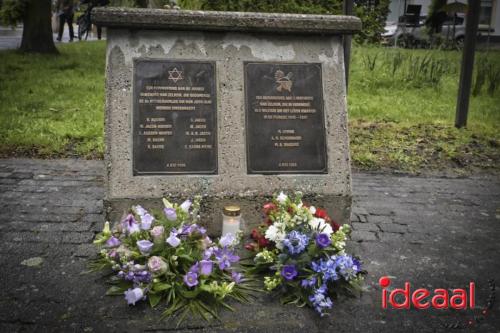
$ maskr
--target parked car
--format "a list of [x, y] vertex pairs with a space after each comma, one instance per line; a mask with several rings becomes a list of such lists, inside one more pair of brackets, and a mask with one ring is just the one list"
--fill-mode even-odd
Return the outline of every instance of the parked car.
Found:
[[[420, 47], [427, 47], [430, 43], [429, 37], [425, 23], [426, 17], [422, 15], [419, 19], [418, 24], [412, 24], [392, 22], [385, 26], [385, 31], [382, 35], [382, 45], [396, 45], [407, 48]], [[461, 15], [450, 17], [443, 23], [440, 35], [444, 40], [453, 41], [456, 46], [460, 48], [462, 47], [465, 35], [465, 18]]]

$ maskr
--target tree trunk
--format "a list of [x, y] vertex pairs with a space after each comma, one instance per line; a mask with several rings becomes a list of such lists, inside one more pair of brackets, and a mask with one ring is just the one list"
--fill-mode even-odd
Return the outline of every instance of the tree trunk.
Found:
[[20, 51], [27, 52], [48, 53], [57, 54], [58, 52], [54, 44], [51, 23], [51, 0], [29, 0], [23, 18], [23, 33]]

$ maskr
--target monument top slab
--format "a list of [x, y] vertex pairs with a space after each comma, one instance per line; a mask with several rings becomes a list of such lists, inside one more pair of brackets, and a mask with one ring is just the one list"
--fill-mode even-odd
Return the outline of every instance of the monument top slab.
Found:
[[103, 26], [115, 28], [129, 28], [163, 30], [187, 30], [210, 31], [247, 32], [268, 32], [284, 34], [304, 34], [335, 35], [352, 34], [361, 30], [361, 22], [359, 18], [352, 16], [328, 15], [287, 14], [275, 13], [233, 12], [175, 10], [142, 9], [136, 8], [99, 8], [94, 9], [92, 13], [93, 23]]

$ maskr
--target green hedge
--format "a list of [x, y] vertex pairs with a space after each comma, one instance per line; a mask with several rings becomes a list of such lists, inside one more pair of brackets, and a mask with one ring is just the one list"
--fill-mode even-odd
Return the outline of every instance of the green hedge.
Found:
[[[287, 1], [265, 0], [200, 0], [196, 2], [201, 4], [201, 8], [208, 10], [235, 11], [273, 12], [292, 13], [323, 14], [342, 14], [343, 0], [291, 0]], [[361, 18], [363, 25], [363, 29], [360, 34], [355, 36], [356, 41], [360, 43], [374, 43], [379, 41], [381, 33], [383, 32], [388, 12], [389, 0], [377, 0], [373, 1], [363, 0], [356, 0], [354, 4], [355, 15]]]

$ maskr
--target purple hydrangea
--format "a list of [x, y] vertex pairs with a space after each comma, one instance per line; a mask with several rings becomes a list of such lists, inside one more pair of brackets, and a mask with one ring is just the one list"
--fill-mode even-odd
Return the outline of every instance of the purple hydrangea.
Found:
[[193, 272], [189, 272], [184, 276], [183, 280], [185, 284], [189, 287], [193, 287], [197, 285], [198, 283], [198, 274], [197, 274]]
[[230, 250], [226, 247], [222, 248], [224, 249], [215, 249], [214, 252], [217, 261], [221, 270], [223, 270], [230, 267], [232, 262], [233, 263], [238, 262], [240, 258], [236, 255]]
[[329, 246], [331, 244], [331, 240], [329, 236], [327, 234], [323, 233], [318, 233], [315, 238], [316, 244], [318, 247], [322, 249]]
[[215, 251], [214, 247], [209, 247], [211, 248], [207, 248], [203, 253], [203, 259], [206, 260], [210, 259], [210, 258], [214, 253], [214, 249]]
[[153, 247], [153, 245], [155, 244], [148, 240], [140, 240], [136, 242], [138, 248], [142, 255], [148, 255], [151, 251]]
[[196, 224], [185, 224], [187, 225], [183, 225], [179, 233], [181, 235], [190, 235], [195, 232], [198, 231], [199, 231], [200, 227]]
[[129, 289], [123, 294], [125, 294], [125, 298], [128, 304], [131, 305], [135, 305], [135, 303], [145, 298], [145, 296], [143, 290], [140, 288], [135, 288], [133, 289]]
[[132, 234], [140, 231], [140, 229], [139, 225], [132, 214], [128, 214], [125, 218], [121, 223], [123, 230], [128, 234]]
[[200, 263], [200, 271], [201, 275], [207, 276], [211, 274], [213, 269], [213, 261], [209, 260], [202, 260], [198, 263]]
[[106, 245], [111, 248], [116, 247], [118, 247], [121, 243], [121, 241], [117, 238], [113, 236], [112, 236], [106, 241]]
[[226, 234], [220, 238], [219, 243], [220, 246], [224, 247], [228, 247], [233, 245], [236, 241], [236, 237], [231, 233], [228, 233]]
[[135, 212], [140, 216], [142, 216], [146, 214], [147, 212], [142, 206], [138, 205], [134, 207]]
[[133, 282], [135, 286], [141, 283], [147, 283], [151, 282], [152, 277], [150, 272], [145, 270], [141, 270], [143, 271], [130, 271], [126, 273], [122, 271], [118, 272], [118, 277], [122, 278], [127, 281]]
[[164, 213], [166, 217], [169, 221], [175, 221], [177, 219], [177, 215], [175, 209], [171, 208], [165, 208], [164, 211]]
[[237, 284], [241, 283], [243, 276], [243, 274], [238, 272], [233, 271], [231, 274], [231, 277], [233, 281]]
[[197, 262], [191, 266], [189, 270], [189, 272], [192, 272], [198, 274], [200, 269], [200, 264], [201, 263]]
[[141, 221], [140, 228], [143, 230], [149, 230], [154, 220], [154, 217], [151, 215], [147, 213], [143, 215], [141, 215]]
[[283, 242], [284, 247], [286, 247], [289, 253], [293, 255], [302, 253], [303, 252], [308, 243], [308, 239], [309, 240], [308, 236], [299, 232], [294, 230], [287, 234]]
[[284, 280], [290, 281], [294, 279], [298, 274], [298, 272], [295, 265], [284, 265], [281, 271], [281, 275], [286, 279]]
[[177, 236], [178, 234], [176, 229], [174, 228], [172, 228], [172, 229], [169, 236], [166, 240], [166, 241], [170, 246], [175, 247], [179, 246], [181, 241]]
[[118, 252], [118, 251], [115, 250], [117, 249], [114, 249], [110, 251], [108, 255], [110, 255], [108, 256], [118, 262], [120, 260], [120, 256]]
[[192, 203], [190, 200], [187, 200], [183, 202], [180, 206], [180, 207], [183, 211], [187, 213], [189, 212], [189, 208], [191, 207]]

